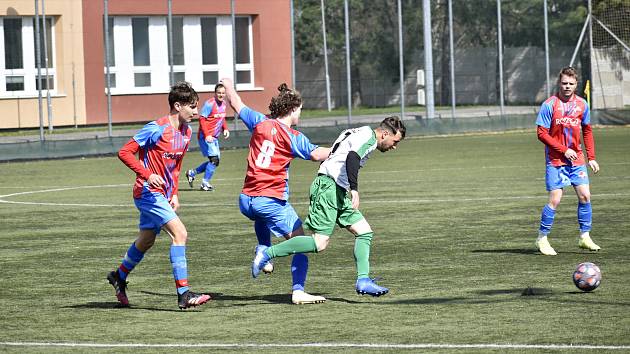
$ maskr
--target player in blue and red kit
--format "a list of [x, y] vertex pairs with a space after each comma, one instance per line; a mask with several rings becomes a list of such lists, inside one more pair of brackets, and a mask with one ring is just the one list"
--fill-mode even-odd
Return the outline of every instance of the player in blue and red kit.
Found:
[[[553, 224], [555, 213], [563, 194], [563, 188], [572, 185], [578, 197], [577, 217], [580, 231], [579, 247], [587, 250], [596, 251], [601, 248], [590, 239], [590, 233], [592, 222], [592, 210], [590, 200], [589, 180], [586, 166], [587, 162], [595, 174], [599, 171], [599, 166], [595, 159], [595, 145], [590, 120], [590, 111], [586, 101], [575, 94], [578, 78], [576, 70], [571, 67], [566, 67], [561, 70], [558, 78], [559, 92], [555, 95], [548, 98], [542, 105], [536, 121], [538, 139], [545, 144], [546, 170], [546, 188], [549, 193], [549, 203], [543, 208], [540, 222], [539, 233], [536, 244], [541, 253], [545, 255], [557, 255], [556, 251], [551, 246], [547, 238]], [[586, 160], [581, 147], [581, 135], [583, 135], [586, 152]]]
[[[186, 248], [187, 230], [175, 212], [179, 208], [178, 193], [178, 181], [183, 158], [188, 148], [192, 132], [189, 123], [197, 113], [198, 94], [187, 82], [179, 82], [172, 87], [168, 97], [171, 113], [147, 124], [139, 131], [120, 149], [118, 156], [123, 163], [137, 174], [133, 190], [134, 202], [140, 213], [139, 228], [139, 235], [126, 252], [118, 269], [109, 273], [107, 279], [114, 288], [119, 302], [123, 307], [129, 305], [126, 293], [127, 283], [126, 278], [153, 245], [158, 234], [163, 228], [171, 238], [170, 256], [178, 297], [178, 306], [183, 309], [206, 303], [211, 297], [206, 294], [196, 294], [189, 290], [187, 270]], [[139, 160], [134, 156], [139, 153]]]
[[201, 154], [208, 159], [197, 167], [186, 172], [186, 176], [190, 186], [192, 188], [196, 174], [204, 172], [204, 176], [201, 184], [200, 189], [206, 191], [211, 191], [215, 188], [209, 183], [214, 173], [215, 169], [219, 166], [220, 156], [219, 136], [222, 132], [225, 139], [229, 138], [229, 132], [226, 121], [226, 104], [224, 103], [225, 89], [223, 85], [219, 83], [215, 87], [214, 96], [206, 101], [202, 107], [199, 113], [200, 118], [199, 122], [198, 139]]
[[[235, 111], [252, 134], [249, 146], [248, 163], [244, 186], [239, 198], [239, 206], [242, 214], [254, 221], [255, 232], [258, 240], [257, 250], [271, 245], [271, 232], [277, 237], [290, 238], [304, 234], [302, 223], [289, 201], [289, 164], [296, 157], [306, 160], [323, 161], [331, 150], [312, 144], [306, 136], [290, 127], [298, 123], [302, 107], [302, 99], [299, 93], [283, 84], [278, 88], [279, 94], [270, 101], [270, 117], [246, 107], [236, 92], [231, 79], [223, 79], [228, 100]], [[292, 294], [292, 302], [296, 304], [319, 303], [326, 301], [325, 297], [308, 294], [304, 290], [309, 261], [305, 254], [294, 254], [291, 268], [293, 281]]]

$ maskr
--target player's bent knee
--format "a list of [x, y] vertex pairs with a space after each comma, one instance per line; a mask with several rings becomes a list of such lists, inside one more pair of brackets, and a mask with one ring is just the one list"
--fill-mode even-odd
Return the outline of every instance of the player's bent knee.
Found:
[[359, 235], [372, 232], [371, 226], [369, 224], [366, 220], [367, 219], [361, 219], [361, 220], [352, 225], [346, 228], [350, 231], [350, 232], [356, 236]]
[[185, 245], [187, 241], [187, 231], [185, 227], [179, 218], [177, 218], [170, 221], [162, 227], [172, 239], [174, 245]]
[[219, 166], [220, 158], [219, 160], [218, 156], [213, 156], [209, 157], [210, 164], [211, 163], [217, 167]]
[[317, 250], [317, 252], [321, 252], [327, 248], [329, 241], [330, 237], [325, 235], [317, 234], [315, 234], [312, 236], [316, 244]]

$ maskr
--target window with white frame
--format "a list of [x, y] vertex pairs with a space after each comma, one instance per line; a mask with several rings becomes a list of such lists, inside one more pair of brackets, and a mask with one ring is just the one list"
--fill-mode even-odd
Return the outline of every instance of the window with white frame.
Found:
[[250, 17], [236, 17], [235, 19], [236, 57], [236, 83], [251, 84], [253, 81], [253, 62], [252, 57], [251, 28]]
[[[39, 87], [39, 82], [37, 74], [37, 61], [35, 21], [35, 17], [0, 17], [0, 53], [4, 53], [0, 57], [0, 97], [31, 97], [37, 94]], [[56, 84], [54, 24], [54, 18], [46, 17], [46, 27], [40, 17], [40, 54], [42, 89], [49, 89], [55, 93]], [[44, 29], [46, 33], [46, 40], [47, 52], [44, 52]], [[48, 60], [48, 77], [46, 77], [46, 56]]]
[[[113, 47], [114, 49], [114, 36], [113, 34], [114, 20], [111, 16], [108, 19], [108, 26], [106, 35], [104, 37], [104, 42], [105, 42], [103, 46], [104, 50], [104, 63], [109, 66], [110, 88], [116, 88], [116, 72], [113, 71], [116, 66], [115, 57]], [[105, 83], [107, 86], [107, 68], [105, 68]], [[105, 28], [104, 31], [105, 34]]]
[[[236, 52], [232, 47], [232, 24], [230, 16], [174, 16], [172, 20], [172, 52], [174, 77], [175, 81], [185, 80], [192, 83], [197, 90], [213, 90], [216, 83], [221, 77], [232, 77], [236, 71], [237, 89], [254, 88], [254, 72], [251, 16], [236, 16]], [[167, 93], [170, 86], [170, 61], [171, 49], [168, 44], [168, 20], [166, 16], [114, 16], [109, 18], [110, 61], [110, 74], [114, 83], [111, 87], [111, 94]], [[127, 47], [130, 42], [134, 45], [132, 51]]]
[[[173, 60], [173, 74], [174, 82], [185, 81], [185, 57], [184, 48], [183, 25], [183, 17], [172, 17], [171, 21], [172, 23], [172, 46], [173, 52], [172, 56]], [[170, 46], [169, 49], [169, 66], [170, 64]]]

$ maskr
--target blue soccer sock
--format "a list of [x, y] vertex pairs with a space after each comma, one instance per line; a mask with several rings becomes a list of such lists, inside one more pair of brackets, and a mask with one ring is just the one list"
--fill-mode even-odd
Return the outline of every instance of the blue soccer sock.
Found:
[[122, 260], [120, 265], [118, 269], [118, 273], [121, 280], [126, 280], [127, 276], [144, 257], [144, 253], [136, 249], [135, 242], [131, 244]]
[[307, 255], [300, 253], [294, 255], [292, 261], [291, 270], [293, 283], [292, 291], [300, 290], [304, 291], [308, 268], [308, 264], [309, 264]]
[[590, 232], [592, 225], [592, 210], [591, 203], [590, 202], [586, 203], [578, 203], [577, 212], [577, 216], [579, 227], [581, 232]]
[[256, 235], [258, 242], [258, 244], [267, 246], [271, 246], [271, 233], [269, 229], [266, 224], [266, 222], [262, 220], [256, 220], [254, 224], [254, 227]]
[[205, 171], [203, 179], [204, 182], [209, 182], [211, 179], [213, 175], [216, 168], [216, 166], [212, 163], [208, 163], [210, 162], [206, 163]]
[[555, 215], [556, 210], [551, 208], [548, 204], [546, 204], [542, 211], [539, 231], [541, 234], [546, 235], [550, 232], [554, 221]]
[[182, 294], [189, 290], [187, 275], [187, 262], [185, 253], [186, 251], [186, 246], [175, 245], [171, 245], [170, 252], [170, 259], [172, 266], [173, 274], [175, 281], [178, 294]]
[[202, 163], [195, 169], [196, 174], [198, 174], [205, 171], [206, 169], [206, 167], [209, 163], [209, 161], [206, 161]]

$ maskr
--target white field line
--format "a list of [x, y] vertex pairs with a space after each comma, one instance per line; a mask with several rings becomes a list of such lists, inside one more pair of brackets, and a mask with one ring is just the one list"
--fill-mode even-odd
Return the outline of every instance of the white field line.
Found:
[[[471, 167], [446, 167], [442, 168], [430, 168], [416, 169], [394, 170], [372, 170], [367, 169], [361, 172], [362, 175], [371, 174], [382, 174], [403, 175], [407, 175], [411, 173], [441, 171], [470, 171]], [[515, 169], [522, 168], [522, 165], [493, 165], [491, 166], [476, 166], [477, 168], [484, 169]], [[218, 181], [236, 181], [242, 184], [244, 177], [239, 177], [237, 178], [218, 178], [212, 179]], [[618, 177], [614, 176], [598, 176], [598, 179], [623, 179], [630, 178], [629, 176]], [[34, 187], [14, 187], [5, 185], [0, 187], [0, 189], [23, 189], [32, 188]], [[612, 163], [607, 163], [606, 166], [613, 165], [630, 165], [630, 162], [616, 162]], [[121, 184], [117, 185], [108, 185], [112, 187], [125, 186], [133, 186], [130, 184]], [[290, 174], [293, 176], [314, 176], [311, 174]], [[36, 188], [51, 188], [51, 186], [37, 186]], [[92, 188], [97, 186], [85, 186], [79, 188]], [[63, 190], [64, 186], [54, 187], [55, 188], [59, 188]], [[541, 177], [535, 179], [544, 179], [544, 173]], [[102, 188], [106, 186], [98, 186]]]
[[[101, 185], [64, 187], [31, 191], [26, 191], [2, 195], [0, 195], [0, 203], [11, 204], [53, 206], [92, 207], [133, 207], [132, 203], [124, 204], [106, 204], [84, 203], [67, 203], [45, 202], [27, 202], [6, 200], [6, 198], [25, 195], [83, 189], [109, 188], [130, 187], [126, 184], [117, 184], [113, 185]], [[371, 200], [362, 200], [361, 203], [366, 204], [389, 204], [393, 203], [416, 204], [441, 203], [466, 202], [493, 201], [536, 199], [543, 199], [547, 197], [546, 195], [530, 195], [526, 196], [516, 196], [461, 198], [463, 197], [452, 198], [434, 199], [430, 198], [418, 199], [396, 199], [398, 198]], [[181, 206], [186, 207], [227, 206], [236, 206], [236, 200], [232, 203], [182, 203]], [[613, 193], [611, 194], [593, 194], [592, 197], [606, 199], [612, 199], [630, 196], [630, 193]], [[307, 201], [290, 203], [294, 205], [308, 205]]]
[[559, 350], [629, 350], [630, 346], [626, 345], [602, 345], [574, 344], [482, 344], [435, 344], [431, 343], [421, 344], [380, 344], [376, 343], [366, 344], [342, 343], [319, 343], [285, 344], [279, 343], [275, 344], [255, 343], [197, 343], [193, 344], [185, 343], [158, 344], [140, 343], [84, 343], [62, 342], [0, 342], [0, 346], [29, 347], [68, 347], [91, 348], [340, 348], [391, 349], [477, 349], [481, 350], [488, 349], [536, 349]]

